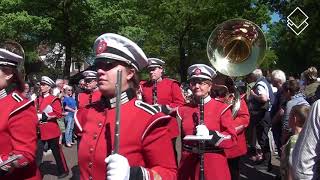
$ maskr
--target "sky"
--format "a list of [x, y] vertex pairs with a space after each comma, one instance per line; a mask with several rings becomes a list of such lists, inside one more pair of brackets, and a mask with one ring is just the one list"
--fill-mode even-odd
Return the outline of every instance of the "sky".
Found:
[[[271, 21], [272, 23], [279, 22], [280, 18], [279, 14], [274, 12], [271, 16]], [[266, 25], [262, 25], [262, 29], [265, 33], [266, 32], [269, 30]]]
[[279, 14], [274, 12], [271, 16], [271, 21], [272, 23], [277, 22], [281, 19], [280, 18]]

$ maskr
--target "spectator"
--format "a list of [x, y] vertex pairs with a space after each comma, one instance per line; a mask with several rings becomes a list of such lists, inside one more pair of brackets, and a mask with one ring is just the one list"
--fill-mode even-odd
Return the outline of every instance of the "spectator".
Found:
[[286, 78], [285, 73], [281, 70], [273, 70], [271, 74], [271, 81], [274, 87], [278, 89], [276, 93], [274, 94], [275, 98], [275, 100], [273, 104], [271, 109], [270, 116], [272, 120], [272, 131], [274, 139], [279, 155], [281, 154], [280, 150], [281, 146], [281, 138], [282, 126], [281, 121], [283, 117], [284, 111], [285, 110], [281, 107], [286, 103], [286, 99], [284, 95], [282, 87], [285, 82], [286, 82]]
[[305, 84], [304, 95], [305, 93], [306, 99], [310, 104], [311, 104], [317, 100], [319, 98], [316, 96], [316, 92], [320, 84], [320, 82], [317, 81], [317, 69], [315, 67], [311, 67], [307, 69], [307, 70], [303, 72], [303, 76]]
[[320, 115], [319, 117], [320, 109], [320, 100], [317, 100], [312, 106], [308, 118], [303, 127], [298, 138], [294, 149], [292, 153], [292, 174], [294, 179], [305, 180], [315, 180], [320, 178], [319, 166], [320, 160], [320, 153], [319, 149], [320, 145]]
[[53, 90], [52, 95], [57, 96], [55, 97], [62, 98], [63, 96], [63, 91], [64, 81], [61, 79], [57, 79], [55, 83], [56, 85], [56, 86]]
[[64, 90], [65, 96], [63, 100], [63, 105], [65, 113], [65, 122], [66, 126], [65, 135], [66, 146], [68, 147], [72, 147], [72, 142], [74, 123], [74, 113], [76, 110], [76, 102], [74, 98], [72, 96], [73, 92], [72, 91], [72, 87], [67, 85], [65, 85], [65, 89]]
[[28, 99], [32, 98], [31, 97], [30, 85], [26, 82], [24, 85], [24, 92], [23, 90], [22, 95]]
[[289, 126], [288, 125], [288, 121], [290, 112], [293, 106], [297, 105], [301, 105], [301, 104], [309, 106], [309, 103], [306, 101], [304, 96], [300, 91], [299, 83], [295, 80], [290, 80], [285, 83], [284, 82], [283, 88], [284, 94], [288, 102], [286, 104], [285, 111], [284, 109], [284, 114], [282, 122], [282, 130], [283, 128], [282, 135], [282, 141], [283, 143], [286, 142], [291, 132], [291, 130]]
[[[250, 92], [249, 99], [250, 123], [251, 128], [256, 129], [256, 133], [252, 132], [251, 136], [256, 137], [258, 142], [261, 147], [261, 152], [257, 152], [259, 163], [260, 164], [255, 167], [260, 170], [271, 170], [271, 155], [269, 141], [268, 133], [271, 127], [271, 120], [270, 116], [271, 106], [274, 101], [274, 95], [271, 86], [262, 73], [261, 69], [255, 69], [250, 75], [251, 78], [255, 83]], [[251, 143], [252, 148], [256, 142], [254, 137]]]
[[304, 124], [308, 116], [310, 108], [310, 106], [304, 105], [294, 105], [290, 113], [289, 120], [289, 127], [293, 130], [293, 134], [287, 142], [282, 148], [283, 149], [280, 164], [281, 179], [284, 180], [291, 180], [292, 178], [291, 174], [292, 158], [292, 151], [295, 146], [296, 142]]

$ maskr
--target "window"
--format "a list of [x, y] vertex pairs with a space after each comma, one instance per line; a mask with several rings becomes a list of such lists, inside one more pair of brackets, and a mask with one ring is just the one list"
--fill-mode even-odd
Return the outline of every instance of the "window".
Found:
[[73, 69], [76, 71], [83, 71], [84, 69], [84, 64], [80, 62], [73, 62]]
[[59, 69], [63, 68], [63, 62], [61, 61], [56, 61], [56, 65], [55, 68]]

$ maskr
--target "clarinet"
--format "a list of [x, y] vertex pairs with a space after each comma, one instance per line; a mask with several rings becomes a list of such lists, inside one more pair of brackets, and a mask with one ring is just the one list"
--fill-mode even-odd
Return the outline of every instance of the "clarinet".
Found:
[[[40, 113], [40, 99], [39, 101], [40, 95], [37, 95], [36, 102], [36, 109], [37, 113]], [[40, 129], [38, 125], [40, 124], [38, 124], [36, 129], [37, 133], [37, 134], [39, 137], [40, 139]], [[38, 123], [42, 120], [41, 119], [37, 121], [39, 122]]]
[[154, 80], [153, 81], [152, 95], [153, 97], [153, 104], [157, 104], [157, 82], [158, 81]]
[[[199, 152], [200, 164], [200, 174], [199, 178], [200, 180], [204, 180], [205, 179], [204, 174], [204, 151], [205, 143], [204, 141], [200, 141], [199, 144], [199, 150], [200, 154]], [[199, 105], [200, 113], [200, 118], [199, 123], [200, 125], [204, 125], [204, 99], [202, 96], [200, 99], [200, 107]]]
[[93, 91], [91, 91], [89, 95], [89, 105], [93, 104], [92, 103], [92, 97]]

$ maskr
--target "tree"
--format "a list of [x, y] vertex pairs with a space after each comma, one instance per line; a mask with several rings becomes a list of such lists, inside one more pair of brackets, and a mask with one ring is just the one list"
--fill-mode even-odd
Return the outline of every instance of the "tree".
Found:
[[[270, 4], [270, 9], [279, 14], [281, 18], [279, 22], [270, 27], [270, 36], [272, 36], [272, 42], [271, 46], [277, 56], [278, 56], [279, 60], [277, 64], [277, 67], [282, 69], [290, 75], [295, 75], [303, 71], [310, 66], [318, 66], [320, 59], [320, 33], [318, 29], [318, 22], [320, 15], [318, 12], [318, 8], [320, 7], [320, 1], [315, 0], [301, 1], [303, 0], [287, 1], [283, 1], [277, 0]], [[307, 21], [309, 25], [303, 32], [299, 35], [294, 34], [287, 26], [287, 17], [296, 7], [300, 7], [309, 17]], [[292, 19], [298, 24], [303, 17], [296, 14], [296, 16], [292, 16]]]
[[193, 63], [208, 62], [206, 55], [206, 48], [207, 40], [211, 32], [217, 24], [229, 19], [242, 17], [253, 21], [259, 25], [261, 25], [269, 21], [268, 7], [264, 5], [252, 3], [251, 1], [226, 1], [210, 0], [206, 1], [174, 0], [165, 0], [161, 1], [151, 0], [144, 3], [141, 7], [141, 12], [147, 16], [148, 20], [144, 26], [146, 27], [148, 32], [144, 46], [145, 50], [151, 55], [160, 57], [165, 59], [171, 72], [179, 72], [182, 81], [185, 81], [187, 73], [186, 70], [189, 65]]

